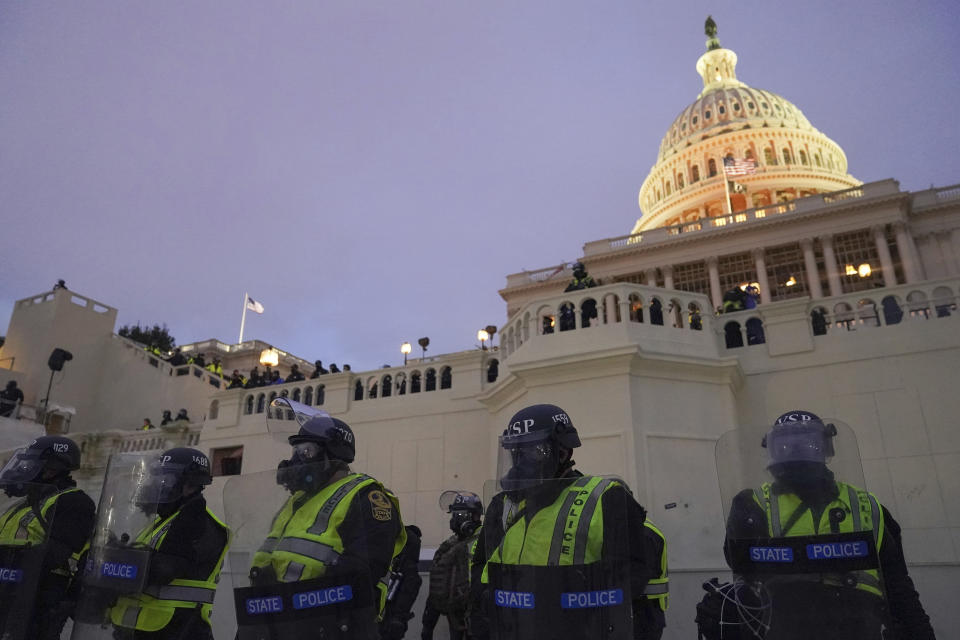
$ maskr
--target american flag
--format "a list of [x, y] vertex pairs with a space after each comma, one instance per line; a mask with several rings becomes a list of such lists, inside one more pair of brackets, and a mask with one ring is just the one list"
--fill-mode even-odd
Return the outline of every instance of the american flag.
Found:
[[723, 160], [725, 176], [736, 176], [752, 174], [757, 171], [756, 161], [753, 159], [736, 159], [727, 157]]

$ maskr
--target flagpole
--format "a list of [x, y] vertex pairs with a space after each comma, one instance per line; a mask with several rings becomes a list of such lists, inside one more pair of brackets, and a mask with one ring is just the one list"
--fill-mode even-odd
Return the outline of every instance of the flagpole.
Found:
[[728, 214], [732, 215], [732, 205], [729, 190], [729, 182], [725, 166], [724, 168], [723, 176], [724, 180], [725, 194], [728, 211]]
[[245, 318], [247, 307], [248, 293], [245, 293], [244, 296], [242, 317], [239, 336], [238, 343], [239, 344], [243, 342], [243, 338], [245, 322]]

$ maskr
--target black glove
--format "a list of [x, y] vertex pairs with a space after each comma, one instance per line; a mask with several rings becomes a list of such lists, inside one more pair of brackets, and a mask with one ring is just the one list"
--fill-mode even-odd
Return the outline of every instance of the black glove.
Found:
[[395, 617], [390, 617], [381, 624], [380, 630], [381, 640], [401, 640], [407, 631], [407, 622], [401, 618]]
[[279, 581], [272, 565], [267, 565], [260, 567], [253, 567], [250, 569], [249, 576], [252, 586], [265, 586], [278, 583]]

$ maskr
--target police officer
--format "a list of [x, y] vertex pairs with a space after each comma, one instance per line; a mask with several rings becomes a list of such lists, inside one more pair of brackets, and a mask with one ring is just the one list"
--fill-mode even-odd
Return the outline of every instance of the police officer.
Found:
[[[78, 446], [70, 439], [59, 436], [43, 436], [35, 440], [25, 449], [17, 452], [5, 468], [0, 479], [0, 485], [9, 497], [23, 497], [0, 516], [0, 547], [19, 547], [42, 544], [46, 539], [46, 549], [41, 569], [41, 577], [27, 637], [44, 640], [58, 638], [71, 608], [65, 599], [77, 568], [77, 561], [93, 530], [96, 507], [90, 497], [76, 486], [70, 472], [79, 468], [81, 455]], [[6, 615], [0, 614], [0, 632], [6, 627]]]
[[[797, 410], [783, 413], [761, 441], [768, 454], [768, 470], [775, 480], [740, 492], [732, 500], [724, 548], [728, 564], [734, 565], [732, 545], [733, 540], [840, 534], [863, 530], [872, 531], [876, 541], [880, 570], [857, 571], [838, 576], [827, 573], [814, 575], [819, 579], [787, 585], [793, 590], [781, 594], [781, 599], [797, 598], [804, 603], [793, 610], [780, 606], [777, 616], [785, 616], [774, 622], [776, 637], [831, 637], [880, 639], [882, 614], [884, 595], [896, 638], [927, 639], [935, 635], [908, 573], [903, 554], [899, 524], [873, 494], [835, 478], [826, 463], [834, 454], [833, 440], [837, 433], [837, 426], [808, 411]], [[719, 619], [701, 621], [701, 632], [706, 638], [719, 637]], [[807, 615], [811, 610], [818, 613], [813, 617]]]
[[416, 525], [406, 525], [406, 543], [401, 552], [394, 560], [391, 569], [386, 606], [380, 626], [380, 640], [401, 640], [406, 633], [409, 621], [414, 617], [412, 610], [417, 598], [422, 582], [419, 572], [419, 561], [422, 533]]
[[150, 469], [150, 478], [142, 492], [140, 507], [148, 512], [157, 511], [153, 523], [140, 532], [132, 545], [151, 549], [147, 583], [142, 594], [121, 596], [110, 610], [110, 619], [114, 626], [114, 637], [133, 640], [212, 639], [210, 620], [213, 600], [223, 561], [229, 544], [230, 529], [206, 507], [203, 489], [212, 482], [210, 462], [205, 454], [193, 448], [173, 448], [162, 453]]
[[422, 618], [422, 640], [432, 640], [434, 628], [441, 614], [447, 615], [450, 640], [465, 640], [467, 636], [466, 612], [469, 601], [469, 574], [470, 558], [476, 542], [483, 512], [481, 500], [475, 493], [457, 491], [447, 509], [450, 514], [449, 528], [453, 533], [435, 552], [430, 572], [430, 591]]
[[303, 423], [298, 433], [287, 438], [293, 450], [291, 457], [278, 465], [277, 482], [287, 488], [292, 494], [276, 515], [267, 538], [252, 560], [251, 581], [256, 585], [309, 580], [329, 575], [367, 575], [373, 585], [377, 619], [382, 616], [387, 594], [387, 579], [392, 562], [406, 544], [406, 532], [402, 523], [397, 500], [375, 479], [364, 474], [351, 472], [349, 465], [355, 458], [355, 439], [351, 428], [341, 420], [324, 415], [313, 417]]
[[[580, 568], [605, 561], [620, 562], [629, 579], [635, 621], [633, 629], [634, 637], [644, 638], [649, 631], [656, 635], [659, 630], [643, 628], [646, 617], [640, 610], [650, 606], [644, 593], [649, 581], [660, 575], [661, 557], [648, 536], [644, 535], [646, 512], [635, 500], [622, 482], [613, 479], [584, 475], [574, 469], [573, 450], [582, 444], [570, 416], [558, 406], [540, 403], [523, 409], [512, 417], [501, 437], [500, 482], [504, 490], [491, 500], [483, 525], [484, 534], [478, 537], [472, 568], [471, 584], [472, 600], [470, 637], [487, 638], [492, 608], [488, 570], [495, 564], [525, 567], [554, 567], [558, 577], [573, 576]], [[626, 557], [610, 558], [611, 550], [624, 550]], [[573, 500], [581, 500], [583, 505], [579, 510], [573, 508]], [[570, 541], [565, 535], [571, 531], [576, 532]]]

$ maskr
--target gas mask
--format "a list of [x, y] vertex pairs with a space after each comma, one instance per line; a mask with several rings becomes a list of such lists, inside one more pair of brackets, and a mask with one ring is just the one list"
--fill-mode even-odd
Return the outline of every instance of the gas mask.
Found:
[[299, 491], [314, 492], [326, 485], [339, 467], [333, 463], [321, 445], [315, 442], [301, 442], [293, 446], [293, 452], [290, 458], [279, 463], [277, 469], [277, 483], [292, 493]]
[[555, 478], [560, 465], [560, 452], [556, 444], [548, 440], [543, 440], [508, 449], [510, 456], [510, 466], [501, 477], [501, 485], [504, 490], [510, 492], [516, 492], [536, 486], [547, 480]]
[[473, 513], [466, 511], [453, 511], [449, 523], [450, 530], [460, 538], [466, 538], [473, 534], [480, 525], [480, 522], [474, 519]]

